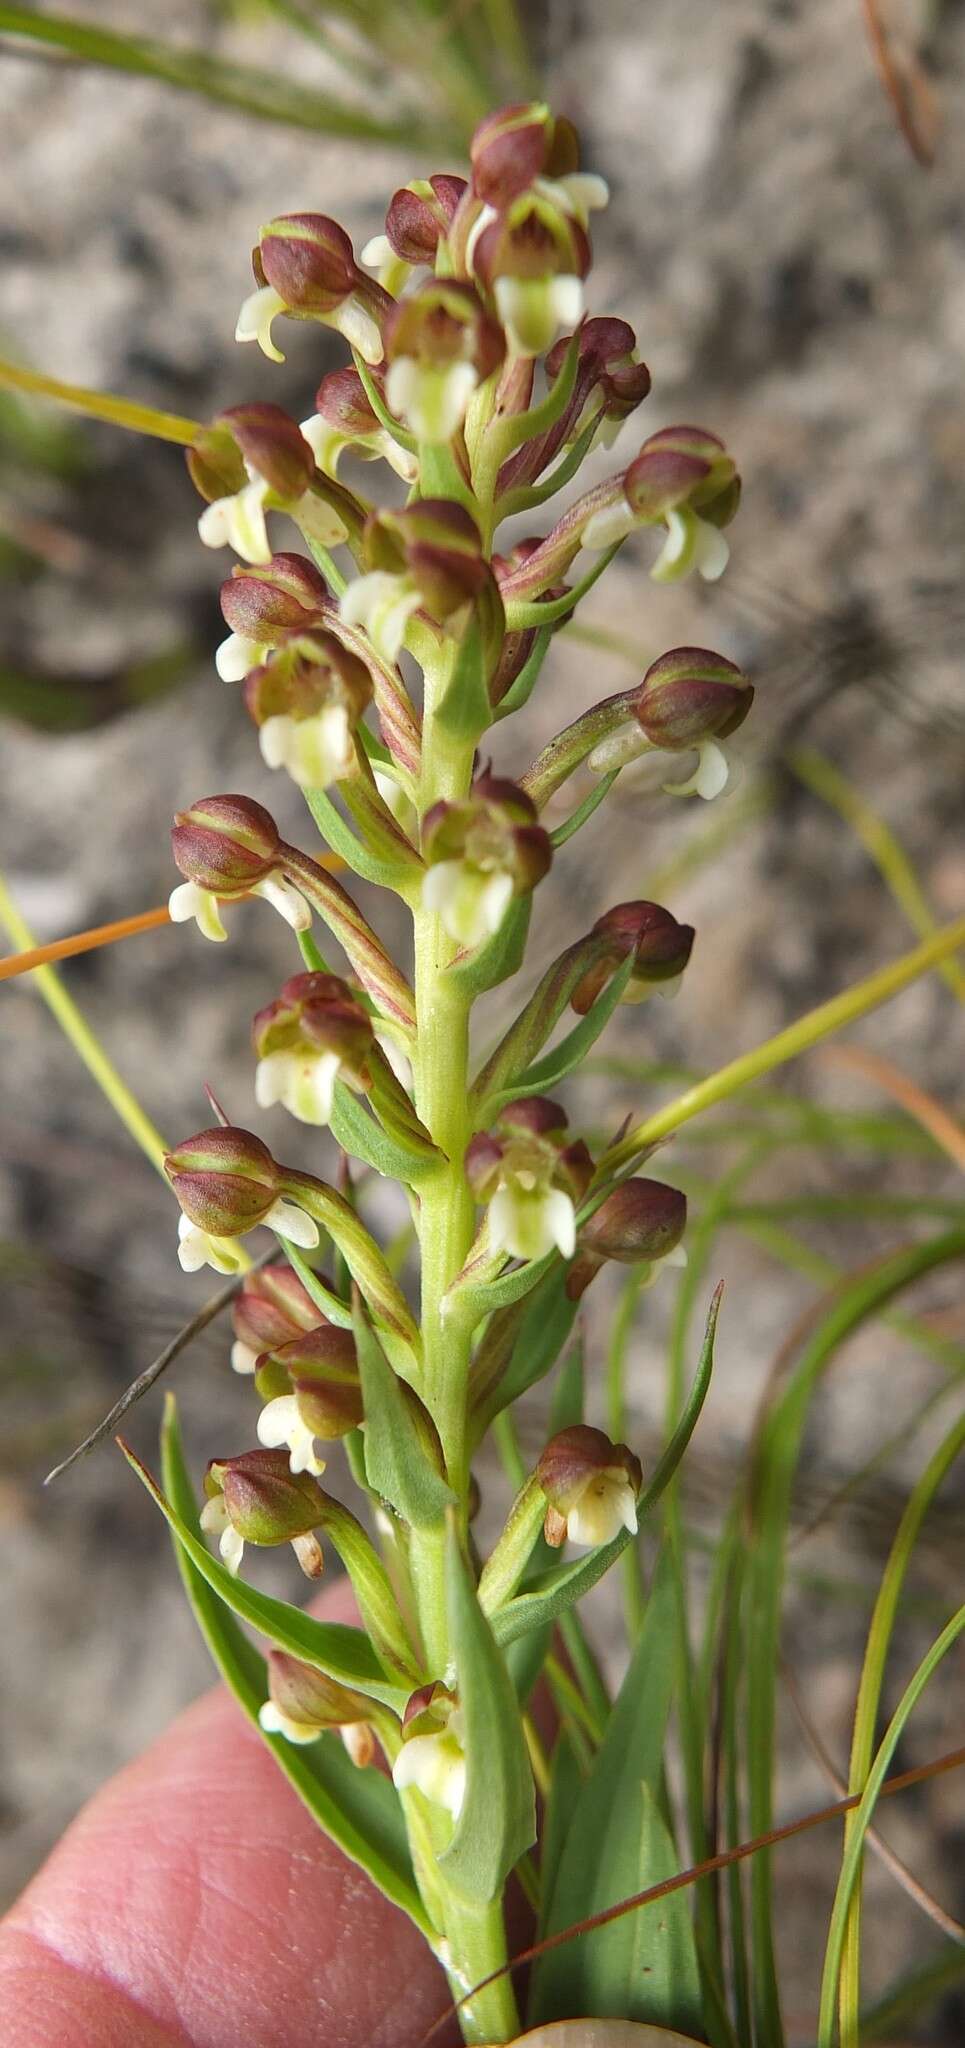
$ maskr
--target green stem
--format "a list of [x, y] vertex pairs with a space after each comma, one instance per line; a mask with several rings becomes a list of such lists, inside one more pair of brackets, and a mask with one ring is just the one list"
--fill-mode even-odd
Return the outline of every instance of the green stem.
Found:
[[743, 1086], [812, 1048], [816, 1044], [892, 998], [926, 972], [965, 947], [965, 916], [945, 927], [931, 939], [838, 996], [812, 1010], [760, 1046], [738, 1058], [694, 1086], [639, 1125], [604, 1156], [597, 1173], [616, 1170], [698, 1114], [735, 1094]]

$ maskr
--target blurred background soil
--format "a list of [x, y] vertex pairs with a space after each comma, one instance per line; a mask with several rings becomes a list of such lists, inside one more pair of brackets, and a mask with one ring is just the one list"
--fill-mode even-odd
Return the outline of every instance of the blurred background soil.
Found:
[[[749, 666], [759, 689], [739, 786], [712, 809], [646, 794], [627, 776], [540, 889], [532, 973], [609, 903], [655, 890], [699, 935], [680, 1000], [622, 1013], [607, 1050], [708, 1071], [913, 943], [909, 929], [854, 835], [789, 769], [788, 756], [809, 745], [827, 754], [901, 837], [939, 919], [965, 905], [963, 625], [965, 250], [965, 9], [892, 10], [906, 34], [922, 37], [942, 119], [930, 172], [913, 162], [873, 67], [857, 5], [805, 0], [599, 0], [527, 12], [549, 97], [580, 124], [587, 163], [611, 180], [612, 206], [596, 227], [592, 306], [630, 319], [654, 378], [653, 396], [594, 477], [660, 425], [695, 418], [727, 438], [746, 477], [730, 571], [718, 587], [656, 590], [634, 542], [585, 608], [609, 644], [562, 638], [531, 706], [498, 733], [497, 765], [515, 771], [581, 707], [633, 679], [622, 642], [645, 660], [681, 640], [707, 643]], [[206, 1682], [207, 1669], [154, 1511], [108, 1448], [43, 1493], [40, 1480], [210, 1291], [175, 1264], [173, 1202], [121, 1131], [25, 979], [2, 988], [0, 1437], [0, 1902], [14, 1895], [85, 1796]], [[3, 719], [0, 861], [23, 913], [48, 938], [164, 901], [172, 881], [167, 832], [173, 808], [208, 791], [243, 789], [271, 806], [285, 834], [310, 843], [298, 793], [263, 767], [235, 692], [213, 673], [222, 559], [197, 544], [197, 504], [176, 448], [40, 411], [31, 459], [5, 439], [0, 483], [4, 704], [41, 711], [53, 731]], [[378, 229], [393, 186], [430, 168], [409, 153], [297, 135], [135, 80], [40, 60], [11, 45], [0, 59], [0, 111], [6, 148], [1, 349], [51, 374], [199, 417], [246, 397], [272, 397], [305, 417], [320, 374], [341, 358], [324, 329], [286, 325], [284, 369], [231, 341], [258, 222], [299, 207], [335, 213], [359, 244]], [[64, 977], [161, 1130], [173, 1140], [207, 1121], [202, 1083], [299, 1164], [313, 1156], [304, 1131], [253, 1111], [248, 1025], [292, 965], [284, 927], [257, 904], [236, 912], [227, 948], [170, 928], [70, 963]], [[857, 1665], [878, 1571], [928, 1433], [795, 1552], [784, 1647], [811, 1711], [839, 1765], [846, 1759]], [[727, 1282], [716, 1382], [689, 1466], [688, 1518], [712, 1542], [770, 1364], [816, 1289], [730, 1230], [714, 1268]], [[821, 1396], [807, 1441], [799, 1524], [914, 1410], [937, 1377], [900, 1336], [877, 1325], [851, 1346]], [[961, 1102], [962, 1014], [936, 975], [852, 1032], [954, 1107]], [[954, 1195], [952, 1169], [912, 1140], [896, 1175], [858, 1145], [839, 1161], [791, 1148], [755, 1184], [756, 1200], [853, 1190]], [[815, 1834], [781, 1854], [782, 1927], [792, 2021], [808, 2036], [835, 1845]], [[892, 1806], [885, 1831], [952, 1913], [964, 1914], [965, 1783], [959, 1774]], [[195, 1467], [252, 1439], [251, 1392], [227, 1371], [228, 1332], [218, 1325], [174, 1369]], [[961, 1593], [962, 1499], [948, 1487], [916, 1564], [893, 1694]], [[674, 1284], [646, 1296], [631, 1359], [632, 1440], [646, 1455], [659, 1442], [664, 1348]], [[871, 1994], [937, 1939], [885, 1874], [870, 1866]], [[253, 11], [240, 26], [176, 0], [156, 30], [291, 69], [291, 37]], [[813, 1249], [851, 1267], [915, 1235], [915, 1224], [842, 1218], [801, 1227]], [[901, 1764], [935, 1754], [961, 1739], [961, 1662], [925, 1699]], [[779, 1797], [782, 1816], [832, 1796], [788, 1707]], [[619, 1072], [566, 1095], [600, 1130], [659, 1099]], [[800, 1093], [860, 1111], [880, 1104], [867, 1079], [814, 1058], [788, 1076]], [[612, 1289], [603, 1279], [588, 1297], [587, 1353], [594, 1420]], [[965, 2007], [951, 1996], [913, 2038], [952, 2046], [965, 2035]], [[960, 1283], [947, 1278], [919, 1297], [962, 1337]], [[727, 1154], [686, 1141], [662, 1154], [714, 1177]], [[296, 1593], [291, 1566], [276, 1557], [256, 1562], [258, 1581]], [[157, 1401], [130, 1424], [137, 1447], [153, 1456]], [[130, 26], [130, 9], [110, 2], [81, 11], [101, 25]], [[616, 1612], [596, 1606], [598, 1640], [616, 1663]], [[484, 1527], [498, 1524], [502, 1482], [484, 1472]], [[698, 866], [685, 850], [716, 827], [722, 844]], [[326, 68], [297, 44], [299, 76]], [[539, 1446], [539, 1402], [524, 1431]]]

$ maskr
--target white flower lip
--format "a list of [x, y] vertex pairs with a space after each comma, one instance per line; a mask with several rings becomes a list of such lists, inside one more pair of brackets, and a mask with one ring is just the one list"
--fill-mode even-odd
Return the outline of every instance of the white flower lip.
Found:
[[268, 1108], [280, 1103], [298, 1120], [310, 1125], [325, 1126], [330, 1121], [340, 1061], [337, 1053], [317, 1050], [307, 1046], [301, 1049], [281, 1050], [268, 1054], [257, 1063], [255, 1078], [255, 1098], [259, 1107]]
[[363, 628], [377, 651], [389, 664], [394, 664], [402, 648], [408, 618], [420, 607], [419, 593], [410, 587], [405, 577], [385, 571], [374, 571], [350, 581], [340, 600], [340, 615], [346, 624]]
[[525, 356], [540, 354], [550, 347], [560, 334], [576, 328], [583, 315], [584, 291], [582, 280], [576, 274], [561, 274], [544, 278], [498, 277], [495, 282], [494, 293], [498, 315], [506, 331], [512, 353]]
[[265, 286], [255, 290], [243, 302], [239, 312], [235, 332], [235, 340], [240, 343], [255, 341], [270, 360], [280, 363], [285, 362], [285, 356], [274, 343], [271, 331], [273, 318], [286, 311], [285, 302], [273, 287]]
[[515, 1257], [528, 1261], [541, 1258], [556, 1248], [565, 1259], [573, 1256], [576, 1244], [575, 1212], [571, 1198], [564, 1190], [548, 1187], [525, 1188], [516, 1176], [509, 1175], [493, 1196], [488, 1209], [490, 1243], [494, 1251], [503, 1250]]
[[308, 718], [297, 720], [285, 714], [278, 714], [266, 720], [259, 730], [259, 745], [265, 763], [272, 769], [284, 768], [299, 787], [305, 789], [324, 789], [345, 777], [355, 766], [355, 744], [349, 715], [345, 704], [332, 703]]
[[662, 582], [680, 580], [696, 570], [705, 581], [717, 581], [723, 573], [729, 560], [729, 545], [721, 530], [688, 508], [670, 510], [665, 516], [667, 532], [665, 541], [650, 571], [651, 580]]
[[392, 1769], [393, 1782], [399, 1791], [415, 1787], [427, 1798], [442, 1806], [457, 1820], [462, 1810], [466, 1788], [466, 1758], [453, 1723], [458, 1718], [454, 1712], [445, 1730], [411, 1737], [403, 1743]]
[[205, 546], [215, 549], [230, 545], [241, 558], [252, 566], [267, 566], [272, 560], [272, 551], [267, 534], [264, 503], [269, 487], [262, 478], [255, 476], [235, 494], [223, 497], [208, 504], [198, 520], [199, 537]]
[[183, 1271], [190, 1273], [198, 1271], [205, 1265], [222, 1274], [233, 1275], [240, 1271], [241, 1262], [230, 1241], [212, 1236], [200, 1229], [182, 1211], [178, 1224], [178, 1259]]
[[685, 780], [663, 785], [666, 792], [676, 796], [695, 794], [707, 801], [711, 801], [724, 790], [729, 779], [729, 766], [726, 754], [719, 744], [712, 740], [706, 740], [697, 747], [697, 765], [692, 775]]
[[483, 871], [459, 859], [436, 862], [426, 870], [422, 886], [423, 907], [438, 914], [448, 934], [458, 944], [474, 948], [494, 935], [502, 923], [513, 895], [513, 877], [501, 870]]
[[462, 425], [470, 399], [478, 384], [478, 375], [472, 363], [459, 361], [441, 367], [421, 365], [416, 359], [402, 356], [391, 364], [386, 381], [386, 399], [391, 412], [405, 421], [421, 442], [448, 443]]
[[632, 1486], [624, 1473], [603, 1471], [589, 1482], [580, 1499], [567, 1516], [566, 1531], [569, 1540], [580, 1547], [596, 1548], [611, 1541], [624, 1529], [635, 1535], [638, 1527], [636, 1500]]
[[282, 1735], [290, 1742], [300, 1745], [306, 1745], [317, 1741], [323, 1732], [322, 1728], [294, 1721], [282, 1713], [273, 1700], [268, 1699], [261, 1706], [258, 1717], [260, 1726], [265, 1733]]
[[268, 651], [266, 647], [242, 635], [231, 633], [217, 648], [215, 654], [215, 667], [220, 679], [230, 682], [243, 681], [249, 672], [263, 662]]
[[297, 932], [309, 929], [312, 919], [311, 907], [298, 889], [284, 877], [270, 876], [253, 886], [249, 893], [267, 900], [290, 927]]
[[307, 1472], [319, 1477], [326, 1469], [325, 1461], [316, 1456], [314, 1435], [299, 1415], [296, 1395], [282, 1395], [268, 1402], [259, 1414], [256, 1431], [260, 1444], [269, 1449], [287, 1448], [289, 1452], [289, 1466], [293, 1475]]
[[204, 937], [215, 942], [225, 941], [229, 937], [220, 917], [217, 897], [190, 881], [186, 881], [175, 887], [169, 896], [168, 905], [169, 914], [173, 923], [184, 923], [193, 919]]
[[319, 1231], [314, 1219], [295, 1203], [280, 1197], [275, 1200], [263, 1219], [265, 1225], [275, 1231], [277, 1235], [303, 1249], [315, 1249], [319, 1242]]
[[218, 1536], [220, 1554], [229, 1572], [233, 1577], [238, 1575], [244, 1552], [244, 1540], [230, 1523], [223, 1495], [217, 1494], [205, 1502], [199, 1518], [200, 1527], [207, 1534]]

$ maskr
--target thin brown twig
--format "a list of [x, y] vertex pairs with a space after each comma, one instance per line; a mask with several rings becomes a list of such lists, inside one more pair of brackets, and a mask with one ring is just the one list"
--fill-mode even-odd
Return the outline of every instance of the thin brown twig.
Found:
[[[118, 1423], [151, 1389], [166, 1370], [197, 1336], [215, 1320], [238, 1294], [247, 1274], [240, 1273], [206, 1303], [182, 1328], [149, 1366], [134, 1379], [109, 1412], [71, 1453], [48, 1473], [44, 1481], [46, 1487], [114, 1432]], [[260, 1269], [277, 1254], [274, 1246], [248, 1269], [249, 1273]]]
[[[479, 1982], [441, 2013], [420, 2040], [417, 2048], [427, 2048], [453, 2016], [487, 1989], [493, 1982], [577, 1937], [597, 1931], [626, 1914], [686, 1888], [704, 1878], [827, 1822], [841, 1818], [860, 1805], [864, 1793], [855, 1793], [716, 1855], [659, 1884], [632, 1895], [527, 1947]], [[879, 1789], [879, 1800], [965, 1765], [965, 1746], [885, 1780]]]
[[934, 135], [924, 133], [924, 124], [935, 127], [934, 103], [917, 60], [904, 54], [899, 58], [881, 22], [878, 0], [861, 0], [869, 39], [882, 84], [894, 110], [899, 130], [920, 167], [931, 168], [934, 162]]
[[167, 904], [113, 922], [0, 959], [0, 980], [21, 975], [53, 961], [74, 956], [170, 923]]
[[889, 1060], [860, 1046], [840, 1044], [822, 1048], [819, 1057], [825, 1062], [845, 1066], [862, 1075], [894, 1099], [933, 1139], [959, 1169], [965, 1172], [965, 1130], [944, 1106]]
[[[875, 1828], [869, 1826], [866, 1835], [867, 1843], [900, 1886], [944, 1935], [960, 1945], [965, 1945], [965, 1926], [946, 1912]], [[846, 1779], [838, 1770], [806, 1708], [799, 1685], [790, 1666], [782, 1659], [781, 1675], [808, 1747], [834, 1790], [842, 1797], [847, 1793]]]

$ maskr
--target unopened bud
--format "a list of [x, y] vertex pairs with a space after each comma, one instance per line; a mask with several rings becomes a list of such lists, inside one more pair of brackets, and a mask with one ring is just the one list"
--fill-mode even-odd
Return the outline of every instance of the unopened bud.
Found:
[[693, 927], [679, 923], [667, 909], [647, 901], [635, 901], [615, 906], [595, 923], [593, 930], [605, 947], [600, 957], [581, 979], [571, 997], [572, 1008], [584, 1016], [618, 967], [632, 954], [633, 965], [624, 1001], [639, 1000], [654, 987], [676, 981], [688, 963], [695, 935]]
[[439, 242], [444, 240], [467, 187], [465, 179], [450, 174], [435, 174], [427, 180], [416, 180], [394, 193], [386, 214], [386, 234], [392, 250], [399, 259], [411, 265], [435, 265]]
[[302, 1333], [320, 1325], [324, 1318], [301, 1281], [289, 1264], [271, 1264], [246, 1274], [232, 1310], [232, 1321], [235, 1339], [231, 1356], [232, 1368], [241, 1373], [253, 1372], [261, 1356]]
[[536, 1474], [549, 1503], [544, 1530], [547, 1541], [556, 1548], [566, 1539], [584, 1548], [594, 1548], [611, 1541], [623, 1528], [635, 1534], [637, 1527], [636, 1503], [643, 1483], [640, 1462], [625, 1444], [615, 1444], [601, 1431], [581, 1423], [557, 1434], [542, 1452]]
[[269, 1697], [259, 1713], [260, 1724], [266, 1732], [282, 1734], [293, 1743], [313, 1742], [326, 1729], [365, 1728], [372, 1710], [370, 1701], [286, 1652], [271, 1648], [267, 1658]]
[[204, 1488], [207, 1499], [199, 1520], [206, 1533], [219, 1535], [222, 1556], [233, 1574], [239, 1569], [245, 1541], [261, 1546], [273, 1546], [298, 1540], [313, 1531], [324, 1518], [325, 1498], [313, 1477], [307, 1474], [292, 1475], [285, 1453], [262, 1448], [228, 1459], [210, 1461], [204, 1476]]
[[543, 102], [514, 104], [495, 111], [478, 124], [470, 145], [473, 192], [488, 205], [501, 208], [532, 185], [539, 176], [557, 177], [578, 170], [579, 146], [575, 129], [567, 117], [554, 117]]
[[650, 666], [639, 688], [632, 711], [644, 734], [654, 747], [672, 750], [694, 748], [709, 739], [727, 737], [742, 724], [750, 709], [755, 692], [737, 665], [703, 648], [683, 647], [670, 650]]
[[331, 603], [327, 586], [321, 575], [306, 558], [295, 554], [278, 553], [262, 568], [236, 566], [220, 590], [221, 609], [226, 622], [234, 634], [261, 645], [271, 645], [287, 633], [303, 629], [316, 621]]
[[359, 276], [351, 240], [338, 223], [329, 217], [307, 213], [279, 216], [261, 228], [255, 270], [260, 282], [270, 284], [292, 311], [307, 314], [332, 312], [354, 290]]
[[216, 1126], [195, 1136], [164, 1157], [164, 1170], [181, 1207], [179, 1258], [184, 1269], [192, 1272], [204, 1263], [216, 1264], [220, 1241], [240, 1235], [266, 1222], [281, 1236], [310, 1250], [318, 1243], [318, 1225], [299, 1207], [281, 1196], [282, 1174], [268, 1149], [255, 1135], [240, 1128]]
[[220, 897], [242, 896], [271, 875], [279, 860], [281, 840], [273, 818], [262, 806], [242, 796], [226, 795], [200, 799], [188, 809], [176, 814], [172, 836], [172, 850], [176, 864], [186, 880]]
[[686, 1223], [687, 1205], [685, 1196], [680, 1191], [653, 1180], [641, 1177], [622, 1182], [579, 1229], [576, 1256], [567, 1274], [566, 1290], [570, 1299], [579, 1299], [603, 1264], [611, 1260], [627, 1264], [655, 1262], [672, 1253], [680, 1243]]

